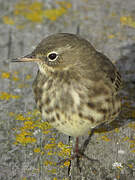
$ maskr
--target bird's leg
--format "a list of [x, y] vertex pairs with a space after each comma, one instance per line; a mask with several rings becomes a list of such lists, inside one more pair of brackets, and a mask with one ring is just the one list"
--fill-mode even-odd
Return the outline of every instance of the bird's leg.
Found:
[[78, 154], [79, 150], [79, 137], [76, 137], [75, 149], [75, 153]]
[[71, 166], [71, 159], [72, 160], [76, 158], [76, 161], [77, 167], [80, 171], [81, 173], [80, 162], [80, 157], [84, 155], [81, 153], [80, 154], [79, 145], [79, 137], [77, 137], [76, 140], [75, 144], [75, 148], [73, 152], [73, 156], [72, 154], [71, 157], [66, 159], [64, 159], [57, 163], [57, 165], [59, 165], [66, 162], [67, 161], [69, 161], [70, 163], [68, 169], [68, 174], [69, 174]]
[[92, 162], [97, 162], [100, 166], [100, 164], [99, 160], [90, 158], [84, 154], [85, 151], [90, 141], [92, 136], [94, 133], [94, 129], [92, 129], [88, 137], [84, 142], [80, 149], [80, 152], [78, 152], [82, 155], [81, 156]]
[[69, 136], [68, 139], [68, 144], [69, 144], [71, 140], [71, 136]]
[[90, 141], [92, 136], [93, 136], [94, 132], [94, 129], [92, 129], [87, 139], [86, 139], [81, 147], [81, 152], [83, 152], [84, 153]]
[[89, 157], [84, 154], [85, 151], [89, 143], [94, 132], [94, 128], [92, 131], [91, 129], [91, 132], [88, 137], [84, 142], [80, 149], [79, 148], [79, 137], [76, 138], [75, 147], [74, 152], [73, 150], [73, 155], [69, 158], [62, 160], [58, 163], [57, 163], [58, 165], [67, 161], [70, 161], [70, 164], [68, 168], [68, 174], [69, 174], [71, 166], [71, 160], [75, 159], [76, 158], [77, 167], [80, 171], [81, 173], [80, 160], [81, 156], [82, 158], [86, 158], [88, 160], [92, 162], [96, 162], [95, 161], [99, 163], [100, 164], [98, 160], [89, 158]]
[[80, 158], [82, 155], [79, 150], [79, 137], [76, 137], [75, 150], [73, 156], [72, 158], [71, 156], [72, 159], [76, 158], [76, 163], [77, 167], [80, 171], [81, 172], [80, 162]]
[[89, 158], [88, 156], [84, 154], [85, 151], [90, 141], [92, 136], [94, 133], [94, 129], [92, 129], [91, 132], [88, 137], [84, 142], [82, 146], [81, 147], [80, 149], [79, 146], [79, 137], [76, 138], [74, 153], [73, 154], [69, 160], [70, 161], [70, 165], [68, 169], [68, 172], [70, 172], [71, 163], [71, 159], [72, 160], [76, 158], [76, 165], [77, 167], [80, 171], [81, 173], [80, 160], [81, 156], [82, 158], [86, 158], [88, 160], [92, 162], [96, 162], [95, 161], [99, 163], [99, 162], [98, 160]]

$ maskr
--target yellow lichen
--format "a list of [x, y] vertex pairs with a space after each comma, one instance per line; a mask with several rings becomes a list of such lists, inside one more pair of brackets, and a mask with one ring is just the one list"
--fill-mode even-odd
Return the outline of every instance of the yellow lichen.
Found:
[[19, 81], [19, 77], [17, 76], [12, 76], [12, 80], [15, 81]]
[[125, 137], [121, 140], [125, 141], [129, 140], [129, 137], [127, 136]]
[[70, 161], [65, 161], [64, 164], [64, 166], [68, 166], [67, 167], [70, 165]]
[[26, 117], [25, 120], [28, 121], [32, 120], [34, 118], [32, 117]]
[[135, 28], [135, 21], [130, 15], [128, 16], [124, 16], [120, 17], [120, 21], [122, 25], [127, 25], [127, 26]]
[[131, 149], [135, 147], [135, 143], [131, 144], [130, 143], [130, 147]]
[[[54, 138], [50, 138], [51, 143], [55, 143], [56, 139]], [[50, 130], [50, 132], [51, 132], [51, 131]]]
[[43, 134], [48, 134], [52, 131], [48, 130], [43, 130], [43, 132], [42, 130]]
[[[55, 8], [46, 9], [47, 6], [44, 7], [44, 3], [37, 0], [32, 1], [30, 0], [18, 0], [20, 1], [16, 3], [14, 7], [13, 12], [12, 18], [9, 16], [4, 16], [3, 18], [3, 22], [6, 24], [14, 25], [15, 24], [18, 29], [22, 29], [24, 28], [26, 23], [23, 21], [28, 21], [34, 23], [42, 23], [45, 18], [46, 20], [46, 18], [52, 21], [54, 21], [58, 19], [60, 17], [67, 12], [68, 9], [72, 7], [72, 5], [70, 2], [64, 1], [57, 1], [55, 4], [56, 7]], [[20, 23], [20, 20], [22, 20], [22, 23]], [[54, 7], [54, 3], [53, 6]], [[57, 7], [58, 6], [60, 7]]]
[[16, 120], [20, 120], [23, 121], [27, 119], [21, 114], [17, 114], [15, 118]]
[[47, 155], [51, 156], [55, 154], [51, 151], [50, 151], [46, 153], [48, 154]]
[[57, 146], [62, 150], [58, 152], [58, 156], [66, 157], [69, 156], [67, 157], [71, 156], [71, 147], [68, 145], [66, 145], [61, 142], [59, 142]]
[[107, 142], [111, 141], [110, 140], [107, 136], [103, 136], [101, 137], [102, 139], [103, 140]]
[[12, 18], [8, 16], [5, 16], [2, 18], [4, 23], [10, 25], [14, 25], [15, 23], [13, 19]]
[[68, 8], [71, 8], [72, 4], [68, 2], [64, 1], [60, 1], [56, 2], [56, 3], [61, 6], [59, 8], [55, 8], [46, 10], [43, 9], [43, 3], [36, 1], [31, 3], [30, 1], [24, 1], [22, 0], [16, 4], [14, 12], [14, 16], [15, 14], [16, 16], [20, 15], [29, 20], [33, 22], [42, 22], [44, 17], [48, 18], [48, 19], [53, 21], [55, 20], [66, 12]]
[[27, 180], [27, 178], [25, 177], [23, 177], [22, 180]]
[[44, 16], [49, 19], [49, 20], [54, 21], [61, 16], [67, 12], [67, 10], [65, 8], [61, 7], [56, 9], [55, 8], [53, 9], [49, 9], [44, 11]]
[[29, 84], [28, 84], [20, 83], [22, 84], [18, 84], [17, 87], [20, 88], [24, 88], [29, 87]]
[[131, 151], [131, 152], [135, 153], [135, 149]]
[[52, 148], [56, 148], [56, 144], [46, 144], [44, 147], [45, 150], [52, 149]]
[[33, 2], [21, 0], [21, 1], [16, 4], [15, 7], [14, 11], [14, 15], [18, 16], [20, 15], [29, 20], [33, 22], [42, 22], [43, 18], [42, 11], [43, 5], [42, 3], [37, 1]]
[[61, 6], [59, 8], [55, 8], [46, 10], [44, 10], [44, 13], [43, 13], [45, 17], [52, 21], [55, 21], [56, 20], [61, 16], [67, 12], [67, 8], [68, 9], [72, 7], [72, 4], [68, 2], [64, 1], [57, 1], [56, 3]]
[[54, 177], [53, 180], [58, 180], [57, 177]]
[[54, 142], [56, 139], [54, 138], [50, 138], [50, 140]]
[[44, 162], [45, 167], [46, 166], [51, 165], [56, 165], [56, 163], [52, 161], [47, 160], [45, 161]]
[[28, 111], [27, 114], [30, 115], [33, 113], [30, 111]]
[[113, 34], [111, 34], [107, 36], [109, 39], [112, 39], [116, 36]]
[[[41, 120], [41, 116], [39, 112], [40, 111], [35, 110], [32, 112], [28, 112], [23, 115], [24, 114], [14, 114], [15, 120], [21, 121], [23, 122], [23, 126], [21, 123], [21, 128], [18, 128], [18, 131], [20, 131], [19, 135], [18, 132], [16, 136], [16, 141], [21, 143], [24, 144], [28, 143], [29, 139], [29, 137], [27, 139], [26, 136], [32, 136], [30, 137], [35, 139], [32, 139], [33, 143], [35, 141], [36, 143], [36, 140], [34, 136], [33, 138], [33, 132], [34, 134], [35, 130], [40, 129], [42, 130], [42, 133], [47, 132], [49, 127], [51, 127], [48, 122], [42, 122]], [[27, 141], [26, 143], [23, 141]], [[22, 142], [21, 140], [22, 137]]]
[[131, 164], [127, 164], [128, 167], [132, 169], [133, 167], [133, 165]]
[[115, 128], [115, 132], [118, 133], [119, 131], [119, 129], [117, 128]]
[[71, 155], [71, 150], [69, 149], [65, 150], [67, 149], [64, 149], [58, 152], [58, 156], [64, 157], [64, 158], [72, 156]]
[[25, 18], [33, 22], [42, 22], [43, 20], [43, 18], [42, 11], [38, 11], [37, 13], [37, 11], [33, 11], [33, 12], [26, 14], [25, 13]]
[[34, 122], [32, 121], [25, 121], [24, 124], [23, 128], [26, 129], [34, 129], [34, 125], [33, 127]]
[[131, 143], [134, 143], [135, 145], [135, 139], [133, 139], [128, 141]]
[[15, 99], [19, 98], [19, 96], [7, 93], [8, 92], [0, 92], [0, 100], [6, 100]]
[[30, 74], [26, 75], [25, 79], [28, 80], [32, 78]]
[[34, 126], [39, 128], [43, 130], [44, 132], [44, 134], [46, 130], [51, 129], [51, 125], [47, 122], [41, 122], [41, 119], [40, 119], [36, 121], [35, 122]]
[[40, 152], [41, 156], [45, 154], [45, 153], [46, 152], [42, 151]]
[[68, 146], [64, 144], [60, 141], [57, 146], [62, 149], [66, 148]]
[[10, 77], [10, 73], [6, 72], [2, 72], [1, 77], [1, 78], [5, 79], [9, 79]]
[[32, 150], [36, 153], [40, 153], [41, 151], [41, 149], [39, 148], [35, 148]]
[[56, 174], [57, 170], [56, 169], [52, 169], [47, 171], [49, 172], [47, 173]]
[[122, 168], [124, 167], [118, 166], [116, 167], [120, 170], [124, 169]]
[[36, 138], [30, 136], [33, 134], [30, 132], [28, 132], [24, 130], [23, 130], [18, 134], [16, 136], [16, 140], [15, 144], [19, 144], [17, 143], [24, 145], [24, 146], [28, 144], [35, 143], [36, 142]]
[[0, 95], [0, 99], [3, 100], [9, 100], [11, 97], [11, 95], [5, 92], [1, 92]]

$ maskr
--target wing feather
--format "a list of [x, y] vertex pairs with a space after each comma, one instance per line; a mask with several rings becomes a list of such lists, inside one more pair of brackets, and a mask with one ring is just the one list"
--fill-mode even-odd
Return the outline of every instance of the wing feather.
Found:
[[120, 73], [119, 73], [114, 65], [108, 58], [109, 57], [107, 57], [99, 52], [98, 54], [99, 56], [99, 60], [100, 68], [101, 68], [103, 72], [105, 72], [106, 75], [108, 79], [110, 79], [111, 82], [114, 87], [116, 93], [117, 92], [118, 92], [121, 87], [122, 83], [121, 77]]

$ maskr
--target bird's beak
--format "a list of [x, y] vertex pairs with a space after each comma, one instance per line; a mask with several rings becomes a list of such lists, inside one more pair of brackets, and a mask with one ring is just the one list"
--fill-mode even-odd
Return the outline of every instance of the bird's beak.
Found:
[[37, 58], [33, 55], [31, 54], [29, 54], [23, 57], [16, 58], [11, 60], [11, 62], [41, 62], [41, 60]]

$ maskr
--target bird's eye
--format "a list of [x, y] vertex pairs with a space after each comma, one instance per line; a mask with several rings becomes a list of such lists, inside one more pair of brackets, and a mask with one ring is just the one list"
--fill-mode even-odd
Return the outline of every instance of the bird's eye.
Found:
[[58, 56], [56, 52], [52, 52], [50, 53], [49, 53], [47, 57], [48, 57], [49, 61], [55, 61], [56, 60]]

